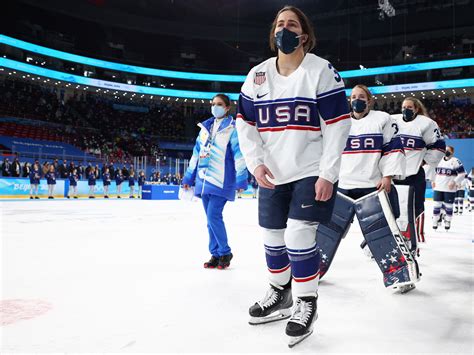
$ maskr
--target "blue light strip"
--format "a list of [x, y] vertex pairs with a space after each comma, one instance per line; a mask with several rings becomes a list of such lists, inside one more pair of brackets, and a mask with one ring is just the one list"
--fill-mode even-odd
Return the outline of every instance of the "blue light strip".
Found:
[[[190, 80], [229, 82], [244, 82], [246, 75], [233, 75], [209, 74], [174, 71], [149, 68], [123, 64], [86, 57], [56, 50], [23, 41], [4, 35], [0, 35], [0, 42], [11, 46], [39, 54], [64, 60], [113, 70], [162, 77]], [[474, 66], [474, 58], [460, 59], [421, 63], [398, 65], [357, 70], [343, 71], [338, 73], [344, 78], [360, 77], [378, 75], [409, 72], [427, 70], [470, 66]]]
[[234, 75], [209, 74], [164, 70], [124, 64], [96, 59], [69, 53], [52, 49], [16, 39], [5, 35], [0, 35], [0, 42], [11, 46], [35, 53], [64, 60], [83, 64], [91, 66], [104, 68], [113, 70], [154, 76], [188, 80], [214, 81], [225, 82], [244, 82], [246, 76]]
[[[11, 69], [66, 82], [83, 85], [97, 87], [105, 89], [124, 91], [143, 94], [161, 96], [169, 96], [182, 98], [201, 99], [212, 99], [218, 92], [205, 92], [169, 89], [148, 87], [146, 86], [131, 85], [103, 80], [99, 80], [71, 74], [52, 70], [4, 58], [0, 58], [0, 66], [6, 67]], [[239, 94], [226, 93], [231, 100], [237, 100], [239, 95]]]
[[[143, 86], [131, 85], [108, 81], [94, 79], [52, 70], [4, 58], [0, 58], [0, 67], [4, 67], [36, 75], [76, 84], [98, 87], [105, 89], [124, 91], [143, 94], [161, 96], [167, 96], [192, 99], [212, 99], [218, 92], [206, 92], [156, 88]], [[370, 87], [371, 92], [376, 95], [403, 92], [409, 92], [429, 90], [437, 90], [474, 87], [474, 79], [460, 79], [456, 80], [451, 80], [432, 82], [428, 82], [383, 86]], [[226, 93], [231, 100], [238, 100], [239, 93]], [[351, 92], [350, 88], [345, 90], [347, 97]]]

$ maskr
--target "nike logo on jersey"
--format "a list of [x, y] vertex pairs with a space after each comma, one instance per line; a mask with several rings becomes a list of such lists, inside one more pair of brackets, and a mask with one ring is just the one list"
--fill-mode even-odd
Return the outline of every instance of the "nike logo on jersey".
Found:
[[301, 208], [304, 208], [302, 209], [307, 208], [314, 206], [313, 205], [313, 204], [308, 205], [302, 204], [301, 203]]
[[260, 99], [258, 98], [262, 98], [270, 93], [266, 92], [268, 93], [261, 95], [257, 94], [257, 98]]

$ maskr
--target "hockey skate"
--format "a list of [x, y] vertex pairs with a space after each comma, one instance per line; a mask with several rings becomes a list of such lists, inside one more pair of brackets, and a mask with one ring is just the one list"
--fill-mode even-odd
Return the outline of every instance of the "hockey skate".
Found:
[[211, 259], [208, 261], [204, 263], [204, 268], [206, 268], [213, 269], [217, 267], [219, 262], [219, 258], [214, 256], [211, 256]]
[[447, 231], [449, 230], [451, 225], [451, 221], [449, 221], [445, 220], [444, 222], [445, 230]]
[[441, 220], [440, 218], [436, 220], [437, 219], [433, 218], [433, 222], [432, 227], [434, 230], [437, 230], [438, 226], [441, 224]]
[[289, 318], [291, 314], [291, 308], [293, 304], [291, 290], [291, 288], [284, 289], [280, 289], [270, 284], [270, 288], [263, 299], [250, 307], [249, 312], [251, 317], [249, 321], [249, 325], [256, 325], [268, 323]]
[[292, 315], [286, 327], [286, 334], [290, 337], [288, 345], [291, 348], [301, 342], [313, 333], [313, 327], [314, 323], [317, 318], [317, 297], [302, 297], [297, 299]]

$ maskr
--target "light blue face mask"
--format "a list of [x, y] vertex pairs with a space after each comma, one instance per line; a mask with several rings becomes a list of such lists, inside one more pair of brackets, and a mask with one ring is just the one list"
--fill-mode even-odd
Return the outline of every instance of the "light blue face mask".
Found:
[[221, 118], [225, 116], [226, 114], [226, 110], [223, 106], [213, 105], [211, 108], [211, 112], [214, 117], [217, 118]]

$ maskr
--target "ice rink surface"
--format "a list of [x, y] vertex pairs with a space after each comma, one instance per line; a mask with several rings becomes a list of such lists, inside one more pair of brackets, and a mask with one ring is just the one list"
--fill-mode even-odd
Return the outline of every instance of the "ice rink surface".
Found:
[[0, 202], [1, 252], [0, 353], [262, 353], [368, 353], [372, 354], [401, 353], [473, 354], [473, 213], [466, 212], [461, 216], [454, 216], [452, 230], [435, 232], [431, 228], [431, 202], [427, 202], [426, 243], [421, 246], [420, 268], [423, 275], [415, 290], [405, 295], [384, 288], [381, 273], [375, 263], [366, 257], [359, 247], [362, 238], [357, 222], [342, 242], [331, 269], [320, 284], [318, 307], [319, 318], [312, 336], [292, 349], [287, 348], [286, 321], [252, 327], [248, 323], [248, 307], [263, 296], [267, 288], [265, 258], [257, 221], [257, 200], [239, 200], [226, 206], [224, 216], [234, 257], [229, 270], [205, 270], [201, 265], [208, 259], [206, 222], [201, 202], [121, 200], [96, 200], [52, 200]]

